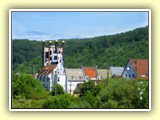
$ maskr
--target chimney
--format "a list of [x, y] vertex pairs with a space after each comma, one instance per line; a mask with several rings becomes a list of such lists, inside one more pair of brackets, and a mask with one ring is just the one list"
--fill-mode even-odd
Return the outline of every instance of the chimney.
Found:
[[49, 45], [48, 54], [48, 65], [50, 65], [50, 48], [52, 41], [49, 41]]
[[45, 42], [46, 41], [42, 40], [42, 69], [44, 66], [44, 54]]

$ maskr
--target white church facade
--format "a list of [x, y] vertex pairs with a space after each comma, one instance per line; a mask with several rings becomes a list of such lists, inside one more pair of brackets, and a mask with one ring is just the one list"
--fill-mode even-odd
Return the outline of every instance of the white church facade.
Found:
[[42, 69], [40, 73], [38, 74], [37, 79], [42, 83], [46, 90], [52, 91], [52, 89], [53, 85], [58, 84], [59, 84], [63, 87], [64, 91], [67, 91], [67, 80], [65, 71], [64, 66], [64, 41], [62, 42], [62, 46], [60, 49], [58, 46], [58, 41], [55, 41], [55, 45], [51, 46], [52, 42], [50, 40], [49, 45], [49, 47], [45, 47], [45, 43], [43, 40], [42, 45]]

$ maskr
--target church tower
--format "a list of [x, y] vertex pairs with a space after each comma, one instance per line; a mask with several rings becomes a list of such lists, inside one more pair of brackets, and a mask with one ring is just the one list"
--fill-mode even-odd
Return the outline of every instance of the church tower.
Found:
[[47, 81], [48, 83], [49, 84], [50, 84], [48, 88], [47, 89], [51, 91], [52, 90], [52, 86], [58, 83], [59, 84], [63, 87], [66, 92], [67, 90], [67, 83], [66, 74], [64, 66], [65, 65], [64, 61], [65, 49], [65, 43], [66, 42], [62, 41], [62, 45], [60, 48], [58, 45], [58, 41], [56, 41], [58, 40], [54, 41], [54, 45], [52, 45], [52, 41], [49, 41], [49, 44], [47, 48], [45, 45], [45, 41], [42, 41], [42, 68], [41, 72], [39, 76], [39, 79], [45, 87], [46, 86], [48, 85], [45, 85]]

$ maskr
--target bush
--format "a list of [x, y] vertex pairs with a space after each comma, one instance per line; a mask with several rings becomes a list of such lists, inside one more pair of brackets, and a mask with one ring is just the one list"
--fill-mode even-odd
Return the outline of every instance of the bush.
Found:
[[12, 80], [12, 93], [13, 98], [20, 98], [17, 96], [21, 96], [19, 97], [25, 99], [39, 99], [46, 98], [47, 96], [47, 92], [39, 81], [31, 76], [32, 75], [24, 74], [19, 74], [15, 75], [14, 73]]
[[55, 95], [59, 95], [64, 94], [64, 90], [62, 86], [59, 84], [55, 84], [57, 85], [53, 85], [52, 90], [52, 95], [54, 96]]
[[77, 108], [80, 106], [76, 103], [79, 103], [79, 98], [73, 96], [68, 94], [62, 94], [60, 95], [52, 96], [48, 97], [46, 101], [44, 102], [43, 107], [44, 108], [52, 108], [56, 109], [63, 108], [61, 109], [68, 108]]

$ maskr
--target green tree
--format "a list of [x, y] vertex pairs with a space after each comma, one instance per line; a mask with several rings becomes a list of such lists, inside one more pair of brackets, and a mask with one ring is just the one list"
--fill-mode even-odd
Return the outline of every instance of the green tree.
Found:
[[48, 97], [46, 101], [44, 102], [43, 107], [44, 108], [55, 108], [56, 109], [61, 108], [65, 109], [66, 108], [79, 108], [79, 105], [77, 105], [80, 101], [79, 102], [79, 98], [73, 96], [68, 94], [60, 94], [62, 95], [52, 96]]
[[62, 86], [59, 84], [55, 84], [57, 85], [53, 85], [52, 90], [52, 95], [57, 95], [64, 94], [64, 90]]
[[12, 93], [13, 98], [18, 98], [20, 97], [28, 99], [33, 99], [46, 98], [47, 94], [47, 92], [42, 85], [38, 80], [33, 78], [31, 75], [25, 74], [13, 74], [12, 79]]
[[[147, 81], [144, 81], [143, 79], [143, 83], [140, 87], [140, 82], [142, 82], [138, 80], [134, 80], [120, 79], [119, 80], [113, 79], [109, 79], [109, 84], [105, 86], [105, 88], [101, 90], [97, 96], [98, 96], [98, 99], [96, 105], [99, 108], [137, 108], [135, 109], [142, 108], [148, 108], [148, 89]], [[143, 98], [142, 100], [140, 95], [141, 89], [143, 91], [142, 98]]]
[[93, 81], [89, 80], [90, 81], [85, 82], [82, 86], [80, 93], [80, 97], [85, 96], [86, 96], [88, 92], [91, 92], [93, 94], [94, 93], [94, 89], [95, 85], [94, 85]]

